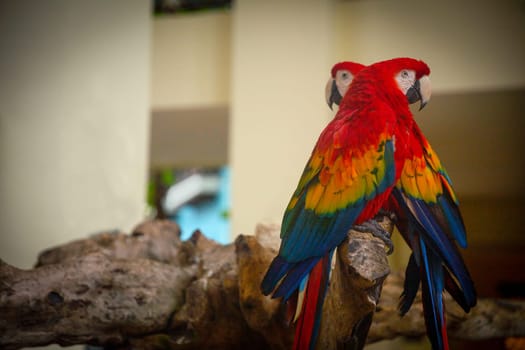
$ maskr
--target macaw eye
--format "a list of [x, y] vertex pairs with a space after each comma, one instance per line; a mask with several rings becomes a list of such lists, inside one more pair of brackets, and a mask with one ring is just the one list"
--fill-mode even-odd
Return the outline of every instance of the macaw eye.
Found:
[[408, 71], [404, 70], [403, 70], [401, 74], [403, 78], [408, 78], [409, 76], [409, 75]]

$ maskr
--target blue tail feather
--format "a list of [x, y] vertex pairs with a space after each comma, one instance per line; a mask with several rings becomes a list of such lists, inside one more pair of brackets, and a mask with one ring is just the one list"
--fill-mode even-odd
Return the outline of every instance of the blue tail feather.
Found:
[[421, 257], [423, 274], [422, 285], [422, 299], [425, 312], [424, 313], [428, 336], [432, 344], [433, 350], [439, 350], [448, 348], [448, 341], [446, 337], [446, 333], [444, 317], [443, 295], [444, 285], [444, 278], [442, 262], [440, 258], [434, 254], [432, 250], [427, 248], [424, 239], [420, 239]]
[[417, 203], [416, 208], [417, 218], [424, 218], [421, 222], [427, 224], [423, 224], [418, 231], [425, 237], [425, 241], [429, 247], [438, 254], [445, 265], [457, 279], [468, 303], [473, 306], [476, 302], [476, 293], [470, 276], [456, 245], [449, 238], [430, 214], [428, 210], [428, 206], [419, 200], [412, 201]]
[[467, 299], [464, 293], [461, 289], [456, 280], [455, 280], [447, 269], [444, 269], [445, 277], [445, 288], [447, 291], [453, 298], [462, 308], [466, 312], [468, 313], [475, 303], [472, 302], [472, 300], [467, 300]]
[[401, 316], [405, 315], [408, 311], [413, 303], [418, 291], [420, 283], [420, 270], [417, 264], [416, 259], [414, 253], [410, 257], [406, 268], [405, 277], [404, 288], [399, 305], [399, 309]]

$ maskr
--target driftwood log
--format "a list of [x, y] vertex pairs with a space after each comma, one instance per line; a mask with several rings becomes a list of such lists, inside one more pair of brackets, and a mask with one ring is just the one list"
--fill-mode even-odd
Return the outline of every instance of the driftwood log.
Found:
[[[255, 236], [239, 236], [233, 244], [221, 245], [209, 240], [198, 231], [189, 240], [182, 243], [178, 226], [170, 221], [151, 221], [138, 225], [131, 234], [117, 233], [104, 233], [47, 250], [40, 255], [35, 269], [21, 270], [0, 261], [0, 349], [11, 349], [55, 343], [63, 345], [86, 344], [115, 349], [234, 349], [248, 346], [252, 349], [289, 349], [293, 336], [293, 327], [284, 322], [284, 307], [277, 301], [261, 295], [259, 285], [265, 270], [279, 247], [278, 227], [274, 225], [258, 225]], [[374, 316], [367, 341], [372, 342], [402, 336], [417, 337], [425, 334], [421, 302], [418, 297], [409, 313], [400, 319], [396, 308], [402, 288], [402, 274], [390, 274], [383, 242], [369, 234], [350, 231], [348, 239], [338, 250], [333, 268], [330, 288], [325, 304], [318, 349], [344, 348], [355, 345], [357, 332], [367, 332], [372, 315]], [[451, 337], [477, 339], [517, 336], [525, 336], [525, 302], [482, 299], [467, 316], [456, 304], [447, 299], [448, 325]], [[381, 222], [390, 232], [393, 225], [385, 216]]]

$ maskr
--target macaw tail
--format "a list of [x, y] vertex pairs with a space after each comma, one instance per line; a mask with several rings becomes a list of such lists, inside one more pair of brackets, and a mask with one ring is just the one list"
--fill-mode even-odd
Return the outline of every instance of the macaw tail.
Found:
[[277, 298], [281, 297], [287, 304], [287, 318], [289, 322], [296, 322], [296, 329], [293, 350], [309, 350], [315, 348], [322, 314], [322, 309], [329, 281], [331, 262], [334, 250], [330, 250], [323, 258], [315, 257], [295, 263], [290, 263], [278, 255], [272, 262], [265, 276], [261, 285], [262, 292], [267, 295], [273, 292], [272, 297]]
[[[422, 298], [424, 315], [427, 331], [433, 350], [440, 350], [449, 349], [446, 327], [445, 310], [443, 299], [443, 293], [446, 289], [457, 303], [467, 312], [476, 304], [476, 294], [471, 278], [451, 235], [440, 229], [440, 225], [434, 223], [433, 218], [426, 209], [431, 207], [418, 206], [417, 200], [399, 200], [393, 204], [398, 205], [396, 212], [398, 216], [397, 227], [411, 248], [412, 252], [406, 270], [404, 287], [399, 306], [400, 315], [404, 315], [411, 307], [421, 284], [422, 288]], [[408, 208], [414, 209], [415, 215]]]
[[332, 255], [333, 251], [320, 259], [303, 281], [298, 293], [296, 310], [295, 314], [296, 326], [293, 350], [311, 350], [315, 348], [322, 314], [323, 305], [329, 281]]
[[448, 350], [449, 348], [446, 328], [445, 309], [443, 301], [444, 281], [444, 270], [441, 259], [430, 249], [427, 248], [424, 240], [420, 238], [421, 270], [422, 298], [426, 326], [428, 335], [434, 350]]
[[434, 350], [448, 350], [449, 348], [446, 328], [445, 311], [445, 307], [443, 301], [443, 293], [447, 279], [451, 278], [447, 271], [443, 266], [443, 262], [441, 258], [428, 248], [423, 239], [420, 237], [413, 247], [414, 252], [410, 257], [406, 270], [405, 277], [404, 289], [399, 306], [399, 311], [402, 316], [408, 311], [416, 296], [420, 282], [422, 286], [422, 299], [425, 322], [428, 336]]

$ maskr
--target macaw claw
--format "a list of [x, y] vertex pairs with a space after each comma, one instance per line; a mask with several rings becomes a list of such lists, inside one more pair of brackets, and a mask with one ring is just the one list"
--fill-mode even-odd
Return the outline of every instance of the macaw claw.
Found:
[[358, 225], [355, 225], [351, 228], [357, 231], [365, 233], [370, 233], [374, 236], [382, 240], [387, 248], [387, 256], [393, 253], [394, 247], [393, 243], [390, 237], [390, 233], [383, 228], [377, 221], [372, 219], [362, 223]]

